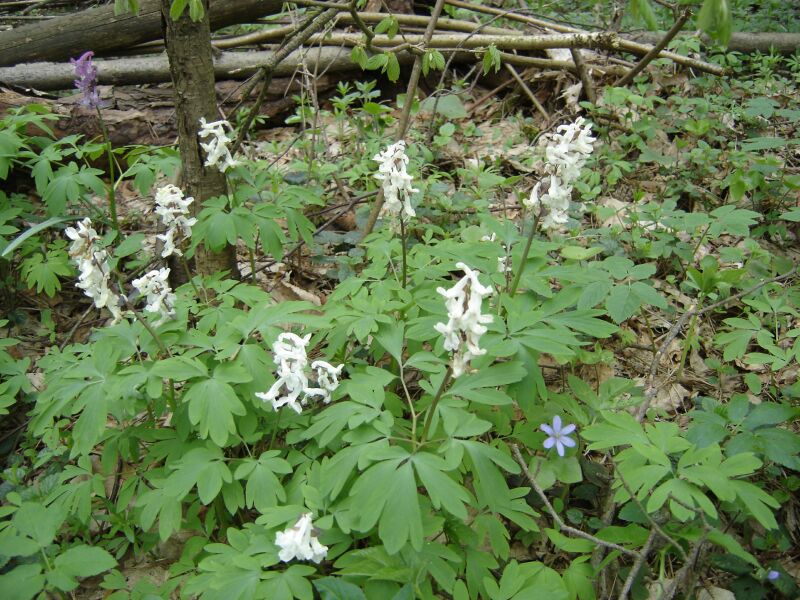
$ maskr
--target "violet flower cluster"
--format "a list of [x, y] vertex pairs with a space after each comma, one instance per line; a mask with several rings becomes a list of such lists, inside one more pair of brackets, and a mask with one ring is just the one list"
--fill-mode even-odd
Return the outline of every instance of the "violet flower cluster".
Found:
[[299, 414], [310, 398], [319, 396], [324, 404], [330, 403], [332, 394], [339, 385], [339, 377], [344, 366], [343, 364], [335, 367], [324, 361], [313, 361], [310, 368], [315, 371], [315, 376], [318, 387], [311, 387], [306, 372], [308, 359], [305, 348], [309, 342], [311, 334], [302, 337], [286, 332], [279, 335], [277, 340], [273, 345], [273, 360], [277, 368], [277, 379], [267, 392], [255, 395], [266, 402], [270, 402], [276, 411], [286, 405]]
[[93, 51], [87, 51], [77, 59], [70, 59], [71, 65], [73, 63], [76, 77], [74, 84], [77, 90], [81, 92], [82, 96], [80, 104], [89, 108], [99, 108], [101, 104], [100, 97], [97, 88], [98, 71], [92, 60], [93, 55]]
[[165, 233], [156, 236], [164, 242], [164, 246], [161, 256], [165, 258], [171, 255], [182, 256], [182, 252], [175, 244], [190, 239], [192, 232], [192, 226], [198, 221], [194, 218], [187, 218], [189, 207], [194, 201], [192, 197], [184, 198], [183, 192], [176, 186], [169, 184], [158, 189], [155, 198], [155, 212], [161, 217], [161, 221], [167, 229]]
[[77, 287], [83, 290], [86, 296], [90, 297], [97, 308], [107, 308], [112, 314], [115, 323], [122, 319], [121, 302], [120, 297], [112, 291], [109, 285], [111, 281], [111, 269], [108, 263], [108, 256], [106, 250], [100, 248], [98, 244], [100, 237], [92, 226], [92, 222], [88, 217], [77, 223], [77, 228], [67, 227], [64, 232], [72, 241], [69, 251], [70, 257], [76, 262], [79, 272]]
[[574, 184], [593, 149], [593, 142], [597, 139], [591, 136], [591, 124], [579, 116], [574, 123], [559, 126], [554, 134], [543, 136], [547, 143], [545, 150], [548, 189], [542, 193], [543, 180], [536, 183], [528, 199], [522, 202], [527, 208], [546, 211], [541, 224], [544, 229], [554, 228], [567, 222], [568, 212]]
[[485, 354], [486, 350], [479, 347], [481, 337], [487, 330], [486, 325], [493, 321], [492, 315], [481, 313], [483, 299], [493, 294], [493, 289], [482, 285], [478, 279], [479, 272], [471, 269], [464, 262], [455, 265], [466, 273], [450, 290], [439, 287], [436, 291], [445, 298], [445, 305], [448, 312], [448, 323], [436, 323], [434, 329], [444, 336], [444, 348], [453, 352], [452, 376], [456, 378], [465, 373], [472, 358]]
[[384, 194], [384, 203], [382, 212], [397, 215], [401, 214], [405, 217], [415, 217], [416, 214], [411, 204], [411, 194], [420, 191], [412, 187], [413, 177], [406, 172], [409, 160], [405, 152], [405, 142], [401, 140], [396, 143], [388, 146], [386, 150], [374, 156], [372, 160], [379, 162], [378, 173], [373, 176], [382, 182]]

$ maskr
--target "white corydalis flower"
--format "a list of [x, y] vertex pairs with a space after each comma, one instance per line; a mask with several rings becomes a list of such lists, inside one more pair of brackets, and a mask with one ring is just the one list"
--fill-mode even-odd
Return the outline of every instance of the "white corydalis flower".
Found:
[[479, 347], [480, 337], [487, 331], [486, 325], [493, 321], [492, 315], [481, 313], [483, 299], [493, 294], [493, 289], [482, 285], [478, 279], [479, 272], [471, 269], [464, 263], [457, 263], [457, 267], [464, 271], [465, 275], [451, 289], [437, 288], [437, 292], [444, 297], [449, 319], [447, 323], [438, 323], [433, 327], [444, 336], [444, 349], [454, 352], [452, 370], [453, 377], [457, 378], [465, 372], [472, 358], [485, 354], [486, 350]]
[[306, 372], [308, 361], [306, 350], [311, 334], [302, 337], [287, 332], [280, 334], [273, 346], [274, 362], [277, 367], [277, 380], [266, 393], [256, 393], [256, 396], [266, 402], [270, 402], [276, 411], [286, 405], [299, 414], [307, 403], [309, 397], [320, 396], [325, 404], [331, 402], [331, 394], [339, 385], [338, 378], [344, 366], [334, 367], [325, 361], [315, 361], [310, 367], [316, 371], [317, 387], [311, 387]]
[[120, 297], [109, 288], [111, 270], [107, 260], [107, 252], [97, 246], [100, 238], [88, 217], [77, 223], [77, 228], [67, 227], [64, 232], [72, 241], [69, 251], [70, 257], [76, 262], [79, 272], [77, 287], [83, 290], [86, 296], [90, 297], [97, 308], [107, 308], [112, 314], [114, 324], [123, 318], [120, 306]]
[[323, 402], [327, 404], [331, 402], [331, 394], [338, 388], [340, 375], [344, 366], [344, 363], [336, 367], [324, 361], [315, 361], [311, 363], [311, 368], [316, 371], [317, 384], [319, 387], [306, 389], [306, 394], [310, 396], [320, 396]]
[[303, 560], [310, 560], [318, 564], [327, 556], [328, 548], [320, 543], [314, 532], [311, 513], [303, 513], [295, 525], [281, 532], [276, 532], [275, 545], [280, 548], [279, 559], [283, 562], [288, 562], [294, 559]]
[[[511, 268], [508, 264], [508, 247], [504, 244], [500, 244], [505, 254], [497, 259], [498, 263], [498, 272], [502, 274], [503, 273], [511, 272]], [[496, 234], [492, 233], [491, 235], [484, 235], [481, 239], [481, 241], [492, 242], [496, 242]]]
[[568, 219], [568, 211], [572, 194], [573, 186], [592, 151], [595, 138], [591, 136], [591, 124], [579, 116], [574, 123], [559, 126], [554, 134], [545, 135], [543, 139], [548, 142], [545, 148], [546, 170], [549, 176], [547, 190], [542, 193], [542, 181], [538, 182], [532, 190], [529, 198], [522, 201], [525, 207], [545, 214], [540, 225], [545, 229], [555, 228], [566, 223]]
[[175, 316], [175, 312], [174, 305], [176, 297], [169, 285], [168, 280], [170, 272], [170, 268], [162, 268], [157, 270], [152, 270], [138, 279], [133, 280], [132, 284], [139, 292], [142, 296], [146, 296], [146, 302], [145, 311], [153, 313], [159, 313], [162, 317], [155, 325], [159, 325]]
[[232, 156], [229, 150], [228, 145], [233, 141], [228, 135], [227, 130], [233, 129], [227, 120], [222, 120], [211, 122], [207, 122], [205, 118], [201, 118], [200, 121], [201, 128], [197, 135], [201, 138], [208, 141], [199, 143], [206, 153], [205, 166], [215, 166], [223, 173], [229, 168], [240, 164]]
[[406, 171], [409, 161], [405, 153], [405, 141], [401, 140], [396, 143], [388, 146], [386, 150], [374, 156], [372, 160], [380, 163], [375, 178], [382, 182], [384, 194], [384, 205], [382, 211], [397, 215], [401, 214], [405, 217], [415, 217], [416, 214], [411, 204], [410, 195], [419, 191], [411, 185], [413, 178]]
[[160, 216], [163, 224], [167, 229], [165, 233], [156, 236], [165, 243], [161, 256], [165, 258], [171, 255], [182, 256], [183, 254], [176, 244], [189, 239], [192, 233], [192, 226], [198, 221], [194, 218], [186, 218], [190, 213], [189, 207], [195, 200], [191, 197], [184, 198], [183, 190], [169, 183], [156, 191], [154, 212]]

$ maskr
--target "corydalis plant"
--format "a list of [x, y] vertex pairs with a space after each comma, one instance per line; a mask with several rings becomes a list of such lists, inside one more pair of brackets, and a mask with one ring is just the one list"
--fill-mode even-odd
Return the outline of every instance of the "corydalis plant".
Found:
[[[258, 398], [271, 403], [276, 411], [286, 405], [299, 414], [310, 397], [320, 397], [325, 405], [331, 401], [331, 394], [339, 385], [338, 379], [344, 365], [334, 367], [325, 361], [314, 361], [310, 367], [316, 371], [317, 387], [310, 387], [306, 370], [308, 359], [305, 348], [309, 342], [311, 334], [302, 337], [286, 332], [279, 335], [277, 340], [273, 345], [273, 360], [277, 368], [277, 380], [266, 393], [255, 393]], [[285, 394], [281, 393], [285, 388]]]
[[198, 133], [199, 137], [208, 141], [199, 143], [206, 153], [205, 166], [215, 166], [223, 173], [229, 168], [240, 164], [232, 156], [228, 147], [232, 140], [227, 134], [226, 129], [233, 129], [227, 120], [222, 120], [211, 122], [207, 122], [205, 118], [200, 118], [201, 129]]
[[448, 323], [436, 323], [435, 329], [444, 336], [444, 348], [453, 352], [452, 375], [458, 377], [465, 372], [472, 358], [483, 355], [487, 352], [479, 346], [481, 336], [487, 331], [486, 325], [492, 323], [493, 319], [492, 315], [481, 313], [483, 299], [493, 294], [493, 289], [482, 285], [478, 279], [479, 272], [471, 269], [464, 262], [455, 265], [466, 273], [450, 290], [440, 287], [436, 291], [443, 296], [448, 314]]
[[543, 137], [547, 144], [545, 148], [547, 183], [546, 191], [542, 191], [543, 181], [539, 181], [532, 190], [529, 198], [522, 203], [527, 207], [545, 214], [540, 225], [545, 229], [554, 228], [567, 222], [570, 202], [572, 195], [573, 186], [592, 151], [595, 138], [591, 136], [591, 124], [579, 116], [574, 123], [559, 126], [554, 134], [550, 134]]
[[190, 239], [192, 232], [192, 226], [198, 221], [194, 218], [187, 218], [189, 207], [193, 202], [193, 197], [184, 198], [183, 192], [176, 186], [169, 184], [157, 190], [155, 200], [156, 205], [155, 212], [161, 217], [161, 221], [167, 229], [165, 233], [156, 236], [164, 242], [164, 246], [161, 256], [165, 258], [171, 255], [182, 256], [182, 251], [175, 245]]
[[107, 308], [111, 313], [116, 324], [122, 317], [120, 297], [109, 288], [111, 269], [108, 263], [108, 256], [106, 251], [98, 246], [100, 238], [92, 226], [92, 222], [88, 217], [77, 223], [77, 229], [71, 227], [65, 228], [65, 233], [72, 241], [69, 251], [69, 255], [77, 264], [79, 271], [77, 287], [84, 290], [85, 295], [92, 298], [94, 305], [98, 308]]
[[94, 52], [88, 50], [77, 59], [70, 59], [70, 63], [74, 65], [75, 74], [77, 78], [74, 82], [76, 88], [81, 92], [82, 96], [80, 104], [89, 108], [99, 108], [101, 104], [100, 97], [97, 88], [98, 71], [92, 60]]
[[389, 146], [386, 150], [374, 156], [373, 160], [379, 162], [378, 173], [373, 176], [382, 182], [384, 194], [384, 203], [382, 212], [407, 217], [415, 217], [416, 214], [411, 204], [411, 194], [418, 193], [418, 189], [412, 187], [413, 177], [406, 172], [409, 160], [405, 153], [405, 142], [402, 140]]
[[175, 311], [174, 306], [176, 297], [169, 285], [168, 280], [170, 272], [170, 268], [163, 268], [156, 270], [152, 270], [140, 278], [133, 280], [132, 284], [142, 296], [146, 296], [146, 302], [145, 311], [153, 313], [157, 313], [162, 316], [155, 325], [159, 325], [175, 316]]

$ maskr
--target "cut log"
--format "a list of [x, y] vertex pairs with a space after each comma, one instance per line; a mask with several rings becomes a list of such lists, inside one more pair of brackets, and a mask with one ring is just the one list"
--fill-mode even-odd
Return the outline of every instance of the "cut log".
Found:
[[[726, 50], [747, 53], [759, 52], [768, 53], [773, 49], [780, 54], [792, 54], [800, 48], [800, 33], [766, 32], [751, 33], [747, 32], [733, 32]], [[642, 32], [634, 34], [629, 34], [627, 37], [635, 41], [646, 43], [656, 43], [663, 35], [657, 32]], [[705, 35], [700, 35], [702, 41], [706, 44], [714, 43]], [[688, 36], [680, 36], [676, 39], [684, 38]]]
[[[98, 69], [99, 84], [115, 85], [170, 82], [168, 59], [165, 54], [148, 56], [93, 61]], [[41, 90], [61, 90], [73, 87], [74, 69], [70, 63], [33, 63], [0, 68], [0, 82], [21, 88], [35, 88]], [[316, 72], [335, 72], [352, 71], [358, 68], [351, 60], [349, 48], [327, 46], [292, 52], [275, 70], [275, 76], [290, 75], [304, 62], [309, 68], [316, 67]], [[217, 80], [228, 79], [244, 79], [254, 74], [273, 53], [269, 51], [249, 52], [223, 52], [214, 59], [214, 67]], [[397, 54], [400, 65], [410, 63], [414, 58], [409, 52], [402, 52]]]
[[[99, 55], [157, 39], [162, 38], [161, 5], [160, 0], [143, 0], [137, 17], [130, 13], [114, 16], [113, 3], [42, 22], [20, 27], [0, 34], [0, 65], [7, 66], [28, 62], [45, 61], [65, 61], [90, 49]], [[281, 12], [282, 2], [278, 0], [212, 0], [210, 8], [211, 28], [216, 29], [234, 24], [252, 21], [264, 16]]]

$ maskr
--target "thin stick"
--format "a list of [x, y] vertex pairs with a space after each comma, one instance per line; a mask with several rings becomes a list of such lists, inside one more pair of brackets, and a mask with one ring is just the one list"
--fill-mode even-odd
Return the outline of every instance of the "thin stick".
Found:
[[662, 39], [627, 73], [614, 84], [615, 87], [621, 87], [626, 85], [633, 81], [634, 77], [640, 73], [651, 61], [655, 59], [674, 37], [678, 34], [685, 24], [691, 14], [690, 10], [686, 9]]
[[308, 18], [297, 28], [297, 32], [279, 49], [272, 54], [269, 60], [261, 69], [262, 86], [259, 95], [247, 115], [231, 150], [232, 155], [238, 150], [243, 142], [254, 120], [267, 96], [268, 89], [272, 79], [273, 73], [278, 64], [282, 61], [291, 53], [307, 41], [312, 35], [335, 17], [338, 12], [334, 7], [323, 12]]
[[651, 530], [648, 538], [642, 550], [640, 555], [634, 562], [621, 590], [618, 600], [627, 600], [631, 588], [635, 579], [642, 567], [653, 545], [658, 534], [655, 530]]
[[504, 65], [506, 69], [516, 81], [530, 100], [539, 113], [548, 121], [550, 117], [545, 109], [513, 66], [506, 62]]
[[[418, 53], [415, 57], [406, 92], [405, 101], [398, 128], [397, 140], [403, 139], [407, 133], [410, 122], [411, 110], [421, 74], [423, 53]], [[437, 0], [433, 10], [426, 30], [422, 40], [422, 48], [428, 48], [436, 28], [437, 23], [446, 0]], [[362, 239], [368, 236], [373, 230], [384, 203], [384, 195], [381, 187], [376, 198], [364, 229]]]
[[517, 444], [510, 444], [513, 453], [517, 461], [521, 467], [525, 476], [540, 498], [559, 529], [578, 537], [591, 541], [598, 545], [616, 550], [626, 555], [639, 559], [641, 553], [629, 549], [615, 543], [606, 541], [580, 530], [565, 524], [553, 507], [540, 485], [538, 484], [528, 468], [527, 464], [521, 453]]
[[595, 105], [597, 98], [593, 83], [579, 49], [571, 48], [570, 50], [576, 70], [581, 81], [585, 95], [588, 101]]

